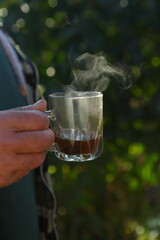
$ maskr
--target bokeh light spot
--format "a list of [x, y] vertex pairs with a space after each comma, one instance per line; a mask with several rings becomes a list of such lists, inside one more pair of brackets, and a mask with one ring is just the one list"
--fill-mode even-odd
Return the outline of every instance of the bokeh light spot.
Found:
[[8, 14], [8, 10], [6, 8], [2, 8], [1, 10], [0, 8], [0, 17], [6, 17]]
[[51, 174], [54, 174], [57, 170], [57, 169], [54, 165], [50, 165], [48, 168], [48, 172]]
[[160, 57], [153, 57], [151, 61], [152, 66], [156, 67], [160, 66]]
[[58, 210], [58, 214], [62, 216], [66, 215], [67, 211], [65, 207], [59, 207]]
[[30, 7], [27, 3], [23, 3], [20, 7], [21, 11], [24, 13], [29, 13], [30, 11]]
[[108, 182], [113, 182], [114, 178], [114, 175], [110, 173], [108, 173], [107, 175], [106, 173], [105, 180]]
[[54, 68], [52, 67], [48, 67], [46, 71], [47, 76], [52, 77], [54, 76], [56, 72]]
[[57, 5], [57, 0], [48, 0], [48, 3], [50, 7], [56, 7]]
[[120, 5], [123, 9], [124, 8], [128, 6], [128, 0], [120, 0]]
[[17, 27], [19, 28], [23, 28], [25, 25], [25, 20], [22, 18], [21, 18], [17, 20], [16, 23]]
[[55, 25], [55, 20], [52, 18], [47, 18], [45, 21], [46, 26], [49, 28], [53, 28]]

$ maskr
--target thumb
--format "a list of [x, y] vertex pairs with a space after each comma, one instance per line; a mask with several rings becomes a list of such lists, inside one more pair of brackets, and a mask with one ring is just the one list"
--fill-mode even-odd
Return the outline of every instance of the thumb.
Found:
[[17, 107], [17, 108], [11, 110], [21, 111], [34, 110], [38, 110], [44, 112], [45, 111], [47, 106], [47, 102], [43, 99], [41, 100], [40, 100], [35, 103], [31, 105], [21, 107]]

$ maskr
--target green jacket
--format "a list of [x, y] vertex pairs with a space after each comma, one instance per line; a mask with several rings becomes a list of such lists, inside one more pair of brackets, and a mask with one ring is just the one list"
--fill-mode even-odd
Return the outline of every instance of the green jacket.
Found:
[[[19, 181], [9, 186], [0, 189], [0, 240], [57, 240], [58, 238], [57, 232], [56, 232], [53, 220], [53, 210], [55, 198], [52, 191], [48, 192], [48, 187], [43, 182], [45, 182], [45, 179], [42, 181], [43, 173], [40, 174], [39, 168], [35, 171], [31, 171], [29, 174]], [[0, 110], [3, 110], [13, 108], [20, 106], [27, 105], [26, 97], [22, 95], [17, 78], [7, 57], [1, 45], [0, 46]], [[47, 233], [48, 225], [51, 225], [49, 232]], [[48, 212], [52, 212], [51, 216], [48, 215]], [[44, 216], [44, 208], [45, 210], [46, 216]], [[42, 210], [43, 212], [43, 217], [42, 214]]]

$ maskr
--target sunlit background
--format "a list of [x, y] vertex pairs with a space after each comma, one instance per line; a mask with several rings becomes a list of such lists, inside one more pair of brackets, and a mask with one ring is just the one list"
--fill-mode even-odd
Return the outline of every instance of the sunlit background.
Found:
[[49, 93], [61, 90], [61, 84], [69, 84], [72, 80], [72, 63], [76, 57], [86, 52], [93, 54], [104, 52], [111, 64], [124, 68], [132, 82], [132, 86], [126, 90], [122, 90], [113, 79], [104, 94], [104, 151], [102, 156], [96, 160], [84, 163], [65, 163], [57, 159], [53, 154], [49, 154], [50, 164], [49, 169], [57, 199], [57, 223], [60, 235], [62, 240], [160, 240], [160, 190], [159, 179], [160, 167], [159, 163], [160, 157], [160, 92], [160, 23], [159, 19], [160, 13], [160, 0], [58, 0], [44, 0], [21, 1], [7, 0], [0, 4], [0, 22], [4, 24], [5, 28], [29, 58], [36, 62], [40, 75], [40, 92], [46, 99]]

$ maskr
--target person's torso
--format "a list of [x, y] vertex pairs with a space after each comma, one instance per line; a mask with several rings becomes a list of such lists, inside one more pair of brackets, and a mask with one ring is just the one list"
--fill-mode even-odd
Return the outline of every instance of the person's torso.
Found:
[[[0, 240], [39, 240], [38, 220], [36, 210], [36, 206], [34, 184], [34, 178], [33, 171], [29, 174], [19, 181], [9, 186], [0, 189]], [[17, 77], [11, 66], [3, 49], [0, 44], [0, 110], [3, 110], [25, 105], [27, 104], [26, 96], [23, 96], [23, 91], [21, 91]], [[3, 169], [0, 170], [3, 171]]]

